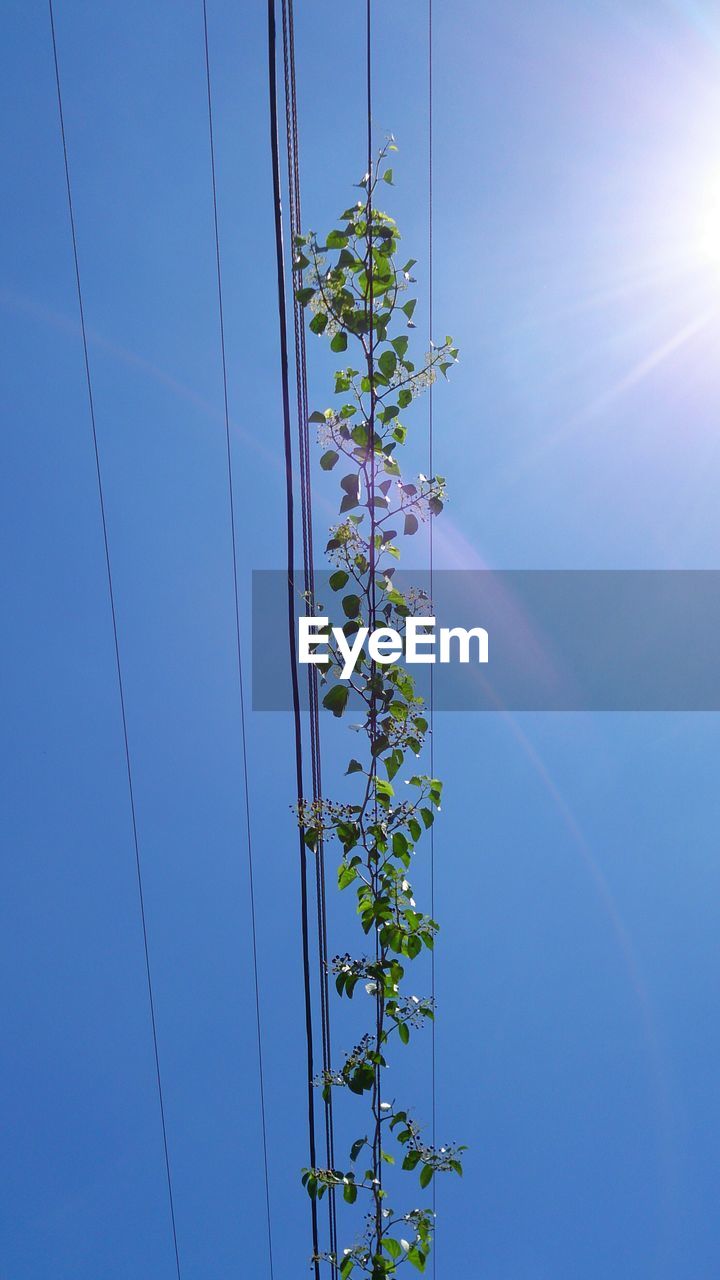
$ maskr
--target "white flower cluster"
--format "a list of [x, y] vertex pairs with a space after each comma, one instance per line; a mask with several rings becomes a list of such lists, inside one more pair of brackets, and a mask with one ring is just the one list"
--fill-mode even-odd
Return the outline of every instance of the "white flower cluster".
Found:
[[419, 479], [421, 483], [421, 490], [413, 493], [408, 493], [408, 487], [399, 481], [397, 486], [401, 494], [400, 511], [407, 514], [412, 514], [425, 524], [432, 516], [431, 499], [436, 499], [442, 502], [446, 501], [446, 490], [444, 486], [432, 481], [421, 475]]
[[424, 367], [411, 374], [399, 363], [390, 381], [390, 388], [403, 388], [409, 391], [414, 399], [435, 383], [437, 379], [437, 372], [434, 366], [438, 359], [433, 352], [426, 352]]
[[332, 304], [335, 288], [327, 272], [322, 270], [326, 260], [323, 254], [315, 254], [312, 266], [308, 268], [305, 278], [307, 285], [316, 290], [309, 303], [310, 310], [315, 315], [322, 314], [327, 316], [327, 323], [324, 332], [328, 337], [333, 337], [340, 330], [341, 326], [331, 312], [329, 308]]
[[[323, 333], [328, 337], [332, 337], [340, 331], [341, 327], [339, 323], [328, 308], [322, 292], [319, 289], [312, 297], [309, 304], [310, 308], [314, 315], [323, 314], [327, 316], [327, 323]], [[327, 287], [325, 291], [327, 294]]]
[[410, 587], [405, 594], [405, 600], [412, 614], [416, 616], [430, 614], [434, 611], [431, 599], [428, 593], [420, 587]]
[[346, 521], [329, 529], [331, 540], [336, 540], [340, 543], [339, 547], [334, 548], [330, 554], [333, 561], [342, 563], [348, 555], [352, 556], [367, 551], [367, 544], [359, 532], [354, 522]]
[[340, 415], [333, 413], [330, 417], [326, 417], [323, 423], [319, 424], [317, 430], [317, 439], [320, 447], [327, 448], [337, 442], [335, 431], [342, 421]]

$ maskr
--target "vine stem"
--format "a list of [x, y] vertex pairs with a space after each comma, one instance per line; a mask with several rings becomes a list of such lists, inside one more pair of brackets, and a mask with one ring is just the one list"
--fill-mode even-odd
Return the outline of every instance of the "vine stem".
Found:
[[[337, 835], [344, 849], [338, 875], [340, 890], [357, 881], [358, 910], [367, 940], [365, 955], [333, 957], [338, 994], [350, 996], [363, 978], [372, 1008], [371, 1025], [338, 1071], [324, 1071], [325, 1089], [344, 1084], [355, 1094], [370, 1094], [366, 1133], [352, 1144], [349, 1161], [354, 1167], [363, 1148], [370, 1153], [361, 1179], [354, 1169], [305, 1169], [303, 1180], [312, 1199], [343, 1185], [343, 1199], [354, 1204], [360, 1189], [368, 1197], [363, 1236], [338, 1259], [336, 1252], [320, 1254], [321, 1260], [338, 1265], [344, 1280], [355, 1270], [375, 1279], [395, 1274], [405, 1260], [422, 1270], [432, 1247], [434, 1212], [415, 1208], [400, 1217], [390, 1208], [385, 1188], [383, 1140], [388, 1133], [403, 1147], [402, 1169], [419, 1172], [421, 1190], [426, 1191], [436, 1172], [461, 1169], [456, 1144], [437, 1149], [423, 1141], [418, 1123], [383, 1094], [386, 1049], [396, 1029], [402, 1045], [433, 1011], [434, 1001], [398, 995], [406, 960], [415, 960], [424, 946], [432, 948], [437, 927], [432, 917], [417, 909], [407, 875], [417, 842], [433, 823], [442, 785], [433, 778], [413, 773], [404, 783], [417, 789], [410, 803], [400, 801], [392, 784], [408, 753], [418, 756], [429, 726], [411, 677], [395, 666], [386, 674], [372, 644], [360, 656], [362, 674], [354, 680], [332, 683], [322, 703], [341, 717], [352, 688], [363, 703], [363, 723], [350, 727], [365, 732], [371, 753], [367, 766], [352, 758], [346, 772], [365, 775], [361, 804], [316, 800], [308, 828], [316, 845], [326, 832]], [[396, 309], [403, 312], [411, 329], [416, 299], [398, 305], [398, 281], [411, 282], [412, 258], [401, 270], [394, 264], [399, 236], [393, 219], [373, 207], [380, 180], [392, 183], [392, 169], [380, 170], [389, 150], [396, 150], [390, 139], [373, 165], [371, 123], [368, 115], [368, 160], [364, 198], [341, 216], [346, 230], [329, 232], [327, 249], [339, 250], [338, 263], [325, 270], [314, 232], [298, 239], [299, 259], [311, 268], [310, 283], [297, 296], [316, 313], [309, 325], [316, 334], [327, 332], [333, 351], [345, 351], [352, 337], [362, 375], [351, 369], [337, 371], [335, 393], [352, 392], [353, 404], [311, 415], [321, 426], [320, 443], [331, 445], [320, 461], [330, 471], [344, 454], [357, 468], [341, 479], [340, 525], [331, 527], [327, 550], [338, 567], [330, 581], [332, 592], [350, 590], [342, 599], [346, 637], [367, 622], [366, 632], [375, 632], [378, 619], [395, 620], [401, 633], [416, 600], [393, 586], [391, 562], [401, 554], [386, 523], [400, 511], [406, 514], [405, 535], [415, 533], [419, 523], [406, 517], [414, 509], [433, 517], [442, 510], [444, 489], [421, 475], [417, 486], [403, 485], [394, 451], [407, 434], [396, 417], [415, 397], [401, 386], [414, 379], [419, 392], [430, 384], [436, 364], [443, 375], [458, 356], [450, 338], [426, 359], [419, 373], [407, 357], [408, 337], [388, 338], [389, 323]], [[393, 1228], [403, 1223], [414, 1233], [410, 1242], [393, 1238]], [[394, 475], [403, 497], [395, 507], [388, 496]], [[341, 667], [332, 640], [326, 667]], [[353, 428], [347, 422], [359, 411], [361, 418]]]

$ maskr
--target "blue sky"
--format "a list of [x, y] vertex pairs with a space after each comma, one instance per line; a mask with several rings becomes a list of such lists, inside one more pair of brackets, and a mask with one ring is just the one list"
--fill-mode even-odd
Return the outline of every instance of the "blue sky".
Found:
[[[720, 375], [720, 21], [710, 3], [447, 0], [435, 15], [435, 307], [438, 334], [458, 337], [463, 363], [436, 397], [435, 456], [452, 498], [437, 532], [437, 561], [450, 567], [559, 568], [717, 567]], [[441, 1188], [437, 1275], [509, 1280], [703, 1280], [717, 1275], [718, 1026], [718, 723], [713, 715], [446, 715], [438, 716], [435, 752], [447, 795], [437, 833], [439, 1132], [469, 1144], [466, 1179]], [[231, 570], [200, 3], [58, 1], [56, 16], [124, 668], [183, 1277], [266, 1275]], [[2, 468], [4, 880], [2, 898], [4, 1099], [1, 1271], [13, 1280], [168, 1280], [174, 1274], [112, 645], [46, 9], [8, 0], [2, 18], [4, 464]], [[246, 605], [252, 568], [283, 565], [283, 489], [263, 4], [209, 0], [234, 462], [239, 482], [238, 550]], [[276, 1275], [305, 1275], [303, 1048], [290, 725], [287, 717], [252, 714], [248, 723]], [[363, 5], [297, 4], [303, 196], [307, 225], [329, 227], [363, 171]], [[426, 301], [427, 126], [425, 6], [377, 1], [375, 125], [400, 143], [392, 201]], [[430, 1110], [427, 1050], [419, 1052], [409, 1079], [421, 1116]], [[311, 402], [327, 402], [327, 356], [310, 345]], [[426, 422], [418, 406], [414, 458], [423, 466]], [[346, 948], [341, 913], [332, 922], [331, 949]]]

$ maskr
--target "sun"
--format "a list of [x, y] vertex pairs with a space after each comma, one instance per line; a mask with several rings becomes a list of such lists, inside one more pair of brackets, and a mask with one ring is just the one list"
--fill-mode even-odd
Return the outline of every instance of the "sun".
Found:
[[711, 178], [707, 179], [701, 188], [697, 214], [697, 227], [694, 237], [693, 250], [701, 260], [720, 269], [720, 172]]

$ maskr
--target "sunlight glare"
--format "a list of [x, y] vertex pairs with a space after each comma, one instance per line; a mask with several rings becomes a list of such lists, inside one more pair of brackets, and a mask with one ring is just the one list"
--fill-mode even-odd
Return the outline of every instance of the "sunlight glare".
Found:
[[711, 179], [707, 180], [701, 194], [697, 220], [697, 229], [694, 248], [701, 259], [720, 270], [720, 172]]

